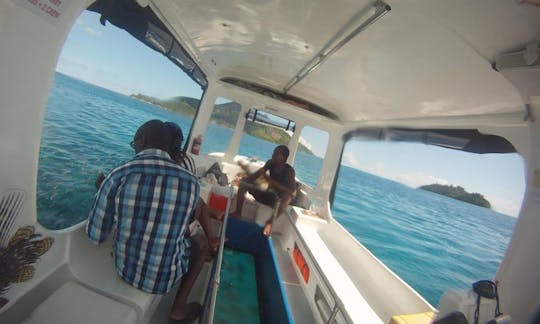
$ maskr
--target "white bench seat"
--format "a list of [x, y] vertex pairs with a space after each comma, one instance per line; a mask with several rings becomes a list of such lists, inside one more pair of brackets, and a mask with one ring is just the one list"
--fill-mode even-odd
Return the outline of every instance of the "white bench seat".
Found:
[[136, 323], [137, 319], [137, 314], [134, 308], [111, 298], [106, 297], [91, 290], [75, 282], [71, 281], [64, 284], [38, 306], [33, 311], [23, 323], [28, 324], [103, 324], [116, 323], [121, 324]]
[[151, 317], [162, 296], [144, 292], [128, 284], [117, 274], [112, 255], [112, 232], [107, 241], [99, 245], [93, 244], [88, 238], [83, 227], [75, 232], [71, 233], [71, 241], [70, 268], [75, 278], [83, 285], [106, 297], [112, 298], [132, 307], [136, 312], [137, 320], [131, 323], [144, 323]]
[[362, 295], [357, 289], [355, 285], [340, 265], [319, 235], [314, 227], [303, 224], [297, 224], [298, 230], [311, 254], [314, 258], [322, 272], [322, 275], [327, 279], [333, 290], [343, 303], [343, 307], [350, 317], [356, 323], [384, 323], [371, 307]]

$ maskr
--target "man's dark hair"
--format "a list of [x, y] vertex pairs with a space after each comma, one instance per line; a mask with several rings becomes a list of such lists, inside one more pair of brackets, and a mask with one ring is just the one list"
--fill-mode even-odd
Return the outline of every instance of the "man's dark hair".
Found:
[[140, 136], [143, 141], [143, 149], [147, 149], [152, 148], [160, 149], [168, 152], [169, 150], [171, 139], [171, 135], [169, 129], [164, 122], [157, 120], [151, 120], [145, 123], [139, 127], [135, 136], [136, 138]]
[[280, 145], [276, 147], [276, 149], [281, 151], [282, 155], [287, 159], [290, 153], [290, 152], [287, 146], [285, 145]]
[[173, 122], [165, 122], [165, 124], [168, 128], [170, 132], [171, 138], [170, 146], [168, 152], [172, 155], [178, 155], [182, 149], [182, 144], [184, 137], [183, 138], [183, 133], [181, 127], [177, 124]]

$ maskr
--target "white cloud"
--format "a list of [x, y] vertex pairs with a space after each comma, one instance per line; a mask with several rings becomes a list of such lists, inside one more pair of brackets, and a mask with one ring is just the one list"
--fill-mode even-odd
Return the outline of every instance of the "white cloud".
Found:
[[83, 30], [87, 33], [94, 37], [99, 37], [103, 34], [102, 33], [101, 31], [97, 31], [92, 28], [88, 27], [87, 27]]
[[371, 174], [386, 178], [389, 178], [385, 173], [385, 164], [379, 161], [372, 166], [367, 166], [361, 161], [357, 159], [355, 155], [349, 152], [344, 154], [343, 159], [343, 163], [348, 166]]
[[385, 174], [385, 165], [384, 163], [379, 161], [372, 166], [366, 166], [360, 165], [360, 169], [365, 172], [385, 178], [389, 178], [387, 174]]
[[84, 20], [80, 17], [76, 20], [75, 24], [83, 30], [88, 34], [94, 37], [100, 37], [102, 34], [102, 32], [94, 29], [88, 26]]
[[496, 211], [509, 216], [517, 217], [519, 213], [521, 205], [521, 201], [516, 201], [508, 198], [496, 197], [487, 197], [486, 195], [486, 199], [492, 204], [492, 208]]
[[312, 145], [305, 139], [301, 136], [300, 135], [299, 142], [300, 143], [305, 146], [309, 149], [312, 150]]
[[394, 180], [413, 188], [416, 188], [423, 185], [435, 184], [448, 185], [449, 183], [447, 180], [435, 177], [424, 173], [420, 171], [417, 172], [404, 174], [399, 174]]
[[362, 170], [364, 170], [363, 166], [362, 168], [362, 163], [356, 158], [354, 154], [350, 152], [346, 152], [343, 156], [342, 160], [344, 165], [354, 168]]
[[86, 75], [86, 73], [89, 69], [89, 67], [85, 64], [72, 60], [63, 56], [61, 56], [57, 64], [56, 70], [62, 73], [74, 76], [76, 76], [80, 78], [79, 74], [84, 72]]
[[377, 162], [374, 167], [369, 170], [368, 172], [372, 173], [379, 176], [384, 176], [385, 164], [382, 162]]

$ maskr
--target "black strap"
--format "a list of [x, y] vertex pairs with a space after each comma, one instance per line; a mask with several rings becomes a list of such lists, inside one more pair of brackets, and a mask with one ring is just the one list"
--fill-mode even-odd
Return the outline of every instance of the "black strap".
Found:
[[502, 315], [499, 308], [499, 302], [498, 289], [496, 283], [492, 281], [488, 280], [482, 280], [472, 284], [473, 290], [477, 295], [474, 324], [478, 324], [481, 298], [496, 299], [496, 306], [494, 314], [495, 318]]
[[495, 317], [495, 318], [503, 314], [500, 312], [499, 305], [499, 299], [497, 286], [495, 284], [496, 300]]
[[477, 294], [476, 309], [475, 308], [474, 319], [474, 324], [478, 324], [479, 318], [479, 313], [481, 297], [480, 294]]

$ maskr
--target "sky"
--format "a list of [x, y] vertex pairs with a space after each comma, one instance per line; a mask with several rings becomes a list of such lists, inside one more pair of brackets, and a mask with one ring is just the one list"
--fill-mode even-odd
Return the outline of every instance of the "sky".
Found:
[[[163, 56], [144, 45], [123, 30], [117, 28], [108, 22], [104, 28], [99, 22], [99, 14], [85, 10], [77, 20], [65, 43], [57, 65], [57, 71], [126, 95], [144, 92], [143, 94], [159, 98], [169, 98], [180, 95], [200, 98], [202, 93], [200, 86], [184, 75], [183, 71]], [[160, 80], [159, 84], [152, 84], [153, 80]]]
[[[441, 148], [422, 144], [381, 142], [368, 142], [350, 141], [344, 151], [344, 164], [415, 188], [421, 185], [437, 183], [448, 185], [459, 185], [469, 192], [479, 192], [491, 202], [493, 209], [506, 215], [517, 216], [525, 190], [524, 163], [518, 154], [475, 154]], [[178, 95], [200, 98], [202, 93], [201, 88], [165, 57], [142, 44], [126, 32], [107, 23], [107, 28], [99, 24], [99, 15], [85, 10], [78, 19], [67, 39], [57, 65], [57, 71], [126, 95], [140, 93], [159, 98], [170, 98]], [[316, 155], [322, 157], [328, 141], [328, 135], [313, 128], [305, 128], [301, 135], [303, 144], [311, 148]], [[160, 80], [159, 85], [153, 80]]]

